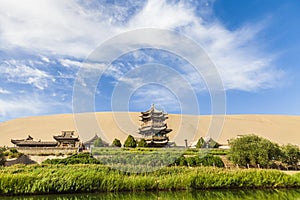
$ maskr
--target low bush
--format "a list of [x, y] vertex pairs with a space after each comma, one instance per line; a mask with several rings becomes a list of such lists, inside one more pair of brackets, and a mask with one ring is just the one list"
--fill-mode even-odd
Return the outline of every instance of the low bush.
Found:
[[117, 147], [121, 147], [122, 145], [120, 140], [116, 138], [115, 138], [112, 144], [112, 146]]
[[182, 156], [175, 161], [175, 165], [180, 166], [188, 166], [192, 167], [199, 166], [211, 166], [220, 167], [224, 167], [224, 164], [220, 157], [214, 156], [207, 154], [209, 155], [207, 155], [203, 157], [198, 156], [186, 157]]
[[124, 143], [124, 147], [131, 148], [135, 148], [137, 146], [137, 142], [136, 141], [132, 135], [129, 135], [125, 141]]
[[43, 162], [43, 164], [65, 164], [63, 165], [72, 164], [100, 164], [100, 161], [99, 161], [92, 156], [88, 153], [82, 153], [80, 154], [75, 154], [69, 157], [62, 159], [48, 159]]
[[2, 155], [8, 158], [18, 158], [22, 155], [24, 155], [16, 150], [18, 149], [12, 148], [2, 148], [2, 153], [3, 151]]

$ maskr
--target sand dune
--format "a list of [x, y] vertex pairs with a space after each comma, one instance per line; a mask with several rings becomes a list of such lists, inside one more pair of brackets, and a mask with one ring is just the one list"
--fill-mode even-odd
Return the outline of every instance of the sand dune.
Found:
[[[228, 115], [224, 116], [224, 125], [222, 120], [222, 116], [199, 116], [178, 115], [170, 114], [167, 121], [169, 128], [173, 129], [170, 135], [170, 139], [180, 145], [184, 145], [184, 140], [187, 138], [189, 145], [196, 141], [202, 136], [203, 137], [210, 135], [221, 143], [226, 144], [228, 139], [234, 138], [239, 135], [249, 134], [253, 133], [271, 140], [280, 144], [285, 144], [290, 143], [300, 145], [300, 116], [259, 115]], [[22, 118], [0, 123], [0, 132], [1, 136], [0, 145], [13, 146], [10, 139], [19, 139], [26, 138], [29, 134], [35, 139], [39, 139], [49, 141], [53, 141], [53, 136], [59, 134], [63, 130], [76, 130], [81, 140], [85, 141], [97, 134], [110, 143], [114, 138], [118, 138], [123, 142], [129, 134], [140, 137], [137, 130], [140, 123], [139, 118], [140, 113], [118, 113], [103, 112], [99, 113], [88, 113], [76, 115], [74, 119], [73, 114], [67, 114]]]

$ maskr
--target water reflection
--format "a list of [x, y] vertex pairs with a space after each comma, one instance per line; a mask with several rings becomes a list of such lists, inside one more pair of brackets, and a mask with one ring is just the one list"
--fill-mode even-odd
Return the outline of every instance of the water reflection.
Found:
[[177, 192], [145, 192], [126, 193], [97, 193], [93, 194], [55, 195], [31, 196], [4, 197], [0, 197], [1, 199], [10, 200], [87, 200], [97, 200], [101, 199], [110, 200], [146, 200], [150, 199], [157, 200], [179, 200], [183, 199], [188, 200], [213, 200], [217, 199], [222, 200], [250, 200], [254, 199], [267, 200], [293, 200], [300, 199], [300, 190], [236, 190], [225, 191], [223, 190], [221, 191], [187, 191]]

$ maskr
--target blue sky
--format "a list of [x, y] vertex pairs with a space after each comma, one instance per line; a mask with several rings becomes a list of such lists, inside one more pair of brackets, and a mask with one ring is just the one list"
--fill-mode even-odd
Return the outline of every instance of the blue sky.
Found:
[[[119, 104], [124, 100], [130, 111], [141, 111], [148, 108], [154, 102], [169, 113], [180, 113], [187, 102], [180, 102], [179, 97], [194, 93], [198, 103], [195, 113], [189, 111], [188, 114], [212, 114], [210, 92], [203, 78], [187, 60], [180, 56], [164, 50], [142, 48], [118, 57], [108, 66], [104, 63], [88, 63], [86, 60], [92, 52], [104, 42], [125, 32], [143, 28], [154, 28], [175, 31], [197, 43], [206, 53], [214, 64], [222, 80], [226, 97], [226, 114], [273, 114], [300, 115], [300, 80], [300, 55], [300, 2], [296, 0], [287, 1], [279, 0], [259, 0], [248, 1], [226, 0], [172, 1], [153, 0], [149, 1], [87, 1], [47, 0], [36, 1], [32, 0], [16, 1], [0, 0], [0, 122], [21, 117], [65, 113], [73, 113], [73, 94], [74, 84], [78, 78], [78, 73], [83, 65], [90, 69], [108, 67], [97, 84], [97, 88], [93, 93], [95, 100], [93, 107], [95, 111], [112, 111], [112, 96], [118, 85], [125, 84], [134, 89], [128, 101], [118, 97]], [[146, 74], [155, 81], [143, 85], [143, 68]], [[170, 82], [170, 87], [164, 86], [164, 81]], [[181, 81], [187, 81], [185, 88]], [[165, 79], [159, 82], [158, 77]]]

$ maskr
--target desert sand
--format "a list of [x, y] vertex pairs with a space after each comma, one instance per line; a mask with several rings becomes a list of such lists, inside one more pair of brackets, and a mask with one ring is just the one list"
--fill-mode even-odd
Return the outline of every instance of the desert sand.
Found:
[[[239, 135], [254, 134], [264, 137], [279, 144], [290, 144], [300, 145], [300, 116], [261, 115], [237, 115], [215, 116], [195, 116], [168, 114], [169, 118], [167, 121], [168, 127], [173, 130], [169, 135], [171, 141], [175, 141], [177, 145], [184, 145], [185, 138], [191, 146], [201, 137], [211, 137], [222, 144], [227, 144], [229, 139], [238, 137]], [[13, 146], [10, 139], [22, 139], [30, 135], [36, 140], [53, 141], [53, 136], [60, 134], [62, 130], [75, 130], [83, 142], [91, 138], [96, 134], [105, 140], [110, 143], [116, 138], [120, 139], [122, 144], [129, 134], [139, 137], [138, 130], [140, 124], [139, 117], [140, 113], [122, 113], [100, 112], [98, 113], [89, 113], [73, 115], [74, 114], [64, 114], [47, 116], [29, 117], [16, 119], [0, 123], [0, 133], [1, 135], [0, 146]]]

